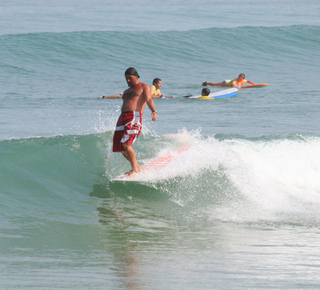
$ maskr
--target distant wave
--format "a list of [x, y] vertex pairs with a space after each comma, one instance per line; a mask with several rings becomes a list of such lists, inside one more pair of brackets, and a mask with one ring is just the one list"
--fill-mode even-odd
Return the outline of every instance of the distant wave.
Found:
[[184, 30], [174, 30], [176, 29], [161, 31], [152, 31], [148, 30], [144, 31], [140, 30], [135, 31], [129, 30], [94, 30], [95, 29], [87, 30], [66, 31], [60, 32], [48, 31], [38, 32], [16, 33], [1, 34], [0, 38], [15, 37], [20, 37], [38, 35], [59, 35], [82, 34], [108, 34], [112, 35], [123, 34], [132, 34], [134, 35], [155, 34], [153, 33], [162, 34], [178, 33], [185, 34], [191, 32], [205, 32], [213, 30], [222, 31], [229, 31], [242, 29], [247, 30], [260, 30], [262, 29], [267, 30], [290, 29], [303, 29], [305, 28], [309, 30], [315, 29], [319, 29], [320, 25], [295, 24], [293, 25], [282, 25], [266, 26], [262, 25], [254, 26], [247, 25], [230, 27], [214, 27], [199, 28]]
[[[289, 66], [293, 62], [306, 66], [311, 70], [316, 68], [316, 61], [320, 47], [319, 37], [320, 31], [320, 26], [295, 25], [284, 27], [255, 27], [217, 28], [183, 31], [151, 32], [116, 32], [102, 31], [59, 33], [36, 33], [0, 36], [1, 47], [0, 56], [4, 69], [0, 75], [3, 79], [3, 85], [12, 86], [12, 73], [18, 80], [20, 75], [32, 82], [37, 81], [34, 86], [41, 82], [46, 83], [53, 79], [61, 81], [61, 75], [67, 75], [74, 79], [85, 78], [89, 74], [99, 81], [103, 72], [108, 71], [109, 89], [111, 94], [117, 93], [124, 80], [118, 78], [128, 66], [144, 67], [144, 75], [152, 79], [155, 69], [163, 75], [170, 77], [175, 76], [180, 84], [181, 70], [185, 70], [185, 66], [199, 68], [219, 62], [226, 67], [234, 66], [234, 62], [243, 67], [267, 67], [271, 65], [270, 58], [274, 63], [283, 63], [283, 66]], [[131, 58], [131, 51], [135, 51], [135, 59]], [[203, 69], [200, 73], [204, 75], [207, 70]], [[254, 54], [254, 60], [251, 64], [251, 58]], [[156, 43], [149, 39], [157, 39]], [[155, 65], [154, 59], [159, 59]], [[218, 66], [217, 71], [222, 69]]]
[[29, 36], [36, 35], [44, 35], [48, 34], [57, 35], [62, 34], [60, 35], [77, 34], [93, 34], [97, 33], [110, 34], [132, 34], [136, 35], [141, 34], [147, 34], [178, 33], [186, 33], [195, 31], [200, 32], [211, 30], [225, 30], [223, 31], [242, 29], [271, 29], [271, 30], [280, 28], [284, 29], [299, 28], [297, 27], [304, 28], [302, 27], [309, 28], [314, 28], [316, 29], [320, 27], [319, 25], [299, 24], [292, 25], [272, 25], [274, 26], [266, 25], [251, 26], [249, 25], [243, 25], [228, 27], [219, 27], [215, 26], [202, 28], [195, 28], [183, 30], [170, 29], [160, 30], [153, 30], [155, 31], [149, 29], [145, 30], [141, 29], [137, 30], [127, 30], [123, 29], [119, 30], [103, 30], [105, 29], [98, 30], [94, 29], [86, 30], [74, 30], [67, 31], [69, 30], [55, 32], [55, 31], [28, 32], [24, 33], [18, 32], [20, 33], [8, 33], [0, 34], [0, 38]]
[[[184, 31], [146, 32], [126, 32], [92, 31], [61, 33], [34, 33], [0, 36], [2, 48], [0, 54], [3, 60], [15, 58], [32, 63], [42, 57], [53, 66], [58, 65], [60, 70], [66, 64], [66, 60], [77, 68], [86, 69], [83, 65], [79, 67], [79, 61], [92, 61], [102, 58], [111, 62], [111, 67], [115, 66], [115, 63], [126, 65], [131, 60], [127, 55], [129, 50], [142, 51], [147, 61], [156, 55], [164, 54], [168, 57], [193, 59], [199, 57], [208, 57], [209, 51], [203, 47], [212, 47], [216, 57], [221, 57], [228, 53], [233, 56], [238, 50], [259, 54], [266, 57], [277, 50], [282, 52], [286, 49], [288, 57], [297, 57], [303, 49], [316, 54], [319, 47], [319, 40], [320, 26], [300, 25], [292, 26], [266, 27], [252, 27], [248, 26], [233, 28], [213, 28]], [[157, 37], [157, 46], [149, 40]]]

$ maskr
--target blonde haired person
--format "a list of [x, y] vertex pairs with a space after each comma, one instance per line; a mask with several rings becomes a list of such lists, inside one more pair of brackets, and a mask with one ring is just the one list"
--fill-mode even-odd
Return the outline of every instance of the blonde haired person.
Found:
[[206, 86], [221, 87], [235, 87], [240, 88], [240, 87], [248, 82], [249, 83], [252, 85], [255, 85], [255, 83], [245, 79], [245, 74], [241, 73], [242, 74], [239, 74], [238, 78], [237, 78], [230, 80], [226, 80], [218, 83], [208, 82], [206, 81], [202, 82], [202, 86]]

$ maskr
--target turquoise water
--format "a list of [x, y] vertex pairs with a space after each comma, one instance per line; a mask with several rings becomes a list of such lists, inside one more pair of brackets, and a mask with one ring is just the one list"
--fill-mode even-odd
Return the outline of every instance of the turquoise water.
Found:
[[[319, 270], [320, 148], [319, 89], [318, 83], [320, 56], [320, 6], [318, 1], [241, 1], [209, 1], [166, 1], [150, 3], [146, 1], [57, 1], [50, 3], [41, 0], [28, 3], [21, 1], [1, 1], [0, 18], [0, 250], [0, 288], [7, 289], [35, 288], [52, 289], [319, 289]], [[121, 107], [121, 100], [100, 100], [98, 96], [118, 94], [127, 88], [123, 72], [130, 66], [136, 67], [143, 82], [151, 84], [154, 77], [163, 79], [162, 92], [175, 99], [154, 100], [159, 119], [153, 123], [149, 112], [145, 111], [143, 132], [134, 146], [140, 165], [167, 153], [182, 144], [190, 144], [190, 149], [163, 170], [142, 177], [140, 183], [113, 182], [113, 178], [129, 169], [128, 163], [118, 154], [111, 153], [113, 132]], [[268, 88], [242, 89], [234, 98], [203, 101], [181, 98], [186, 94], [200, 95], [202, 81], [219, 81], [236, 77], [242, 71], [250, 81], [269, 84]], [[222, 88], [210, 88], [214, 93]]]

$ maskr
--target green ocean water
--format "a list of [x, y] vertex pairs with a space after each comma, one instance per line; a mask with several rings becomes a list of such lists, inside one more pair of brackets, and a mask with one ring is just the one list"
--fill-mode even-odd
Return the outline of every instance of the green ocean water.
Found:
[[[317, 1], [243, 1], [240, 6], [237, 1], [183, 2], [150, 2], [73, 1], [48, 3], [39, 0], [26, 3], [19, 1], [0, 1], [0, 278], [0, 289], [233, 289], [319, 289], [319, 229], [320, 179], [319, 88], [316, 84], [320, 73], [319, 5]], [[176, 98], [154, 100], [159, 119], [153, 123], [147, 110], [143, 117], [143, 131], [134, 146], [140, 165], [165, 154], [182, 144], [190, 144], [190, 149], [161, 171], [142, 176], [140, 182], [127, 184], [113, 181], [114, 177], [131, 168], [120, 154], [111, 153], [113, 133], [121, 106], [121, 100], [100, 100], [98, 96], [116, 94], [126, 90], [124, 71], [131, 66], [136, 67], [143, 82], [151, 85], [154, 76], [163, 79], [162, 92]], [[220, 81], [236, 77], [242, 71], [250, 81], [269, 84], [268, 88], [240, 89], [236, 97], [209, 101], [188, 100], [181, 97], [188, 94], [200, 95], [202, 81]], [[214, 93], [222, 88], [210, 88]]]

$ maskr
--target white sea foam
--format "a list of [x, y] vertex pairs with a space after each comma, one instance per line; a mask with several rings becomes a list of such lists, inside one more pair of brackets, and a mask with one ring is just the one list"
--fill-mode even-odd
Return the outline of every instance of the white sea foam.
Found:
[[[174, 160], [161, 170], [142, 173], [134, 178], [137, 182], [147, 182], [167, 192], [172, 197], [173, 201], [183, 206], [191, 205], [195, 201], [203, 206], [197, 212], [204, 211], [213, 219], [240, 221], [255, 221], [259, 220], [297, 222], [314, 219], [320, 206], [320, 139], [316, 137], [301, 138], [297, 136], [293, 137], [286, 137], [264, 138], [251, 140], [238, 138], [231, 138], [220, 140], [213, 137], [207, 138], [201, 137], [200, 132], [183, 132], [179, 134], [165, 137], [184, 142], [189, 141], [190, 146], [187, 151], [178, 153]], [[164, 156], [171, 153], [175, 145], [171, 144], [160, 149], [157, 156]]]
[[[308, 219], [312, 220], [318, 211], [320, 204], [320, 142], [319, 138], [309, 138], [302, 140], [279, 139], [267, 141], [230, 140], [221, 142], [224, 154], [222, 161], [227, 176], [236, 188], [242, 199], [230, 200], [223, 208], [220, 208], [229, 219], [242, 220], [257, 220], [261, 219], [276, 220], [283, 219], [287, 221], [299, 223], [303, 219]], [[212, 217], [217, 217], [216, 212]], [[314, 222], [320, 222], [320, 218]]]

